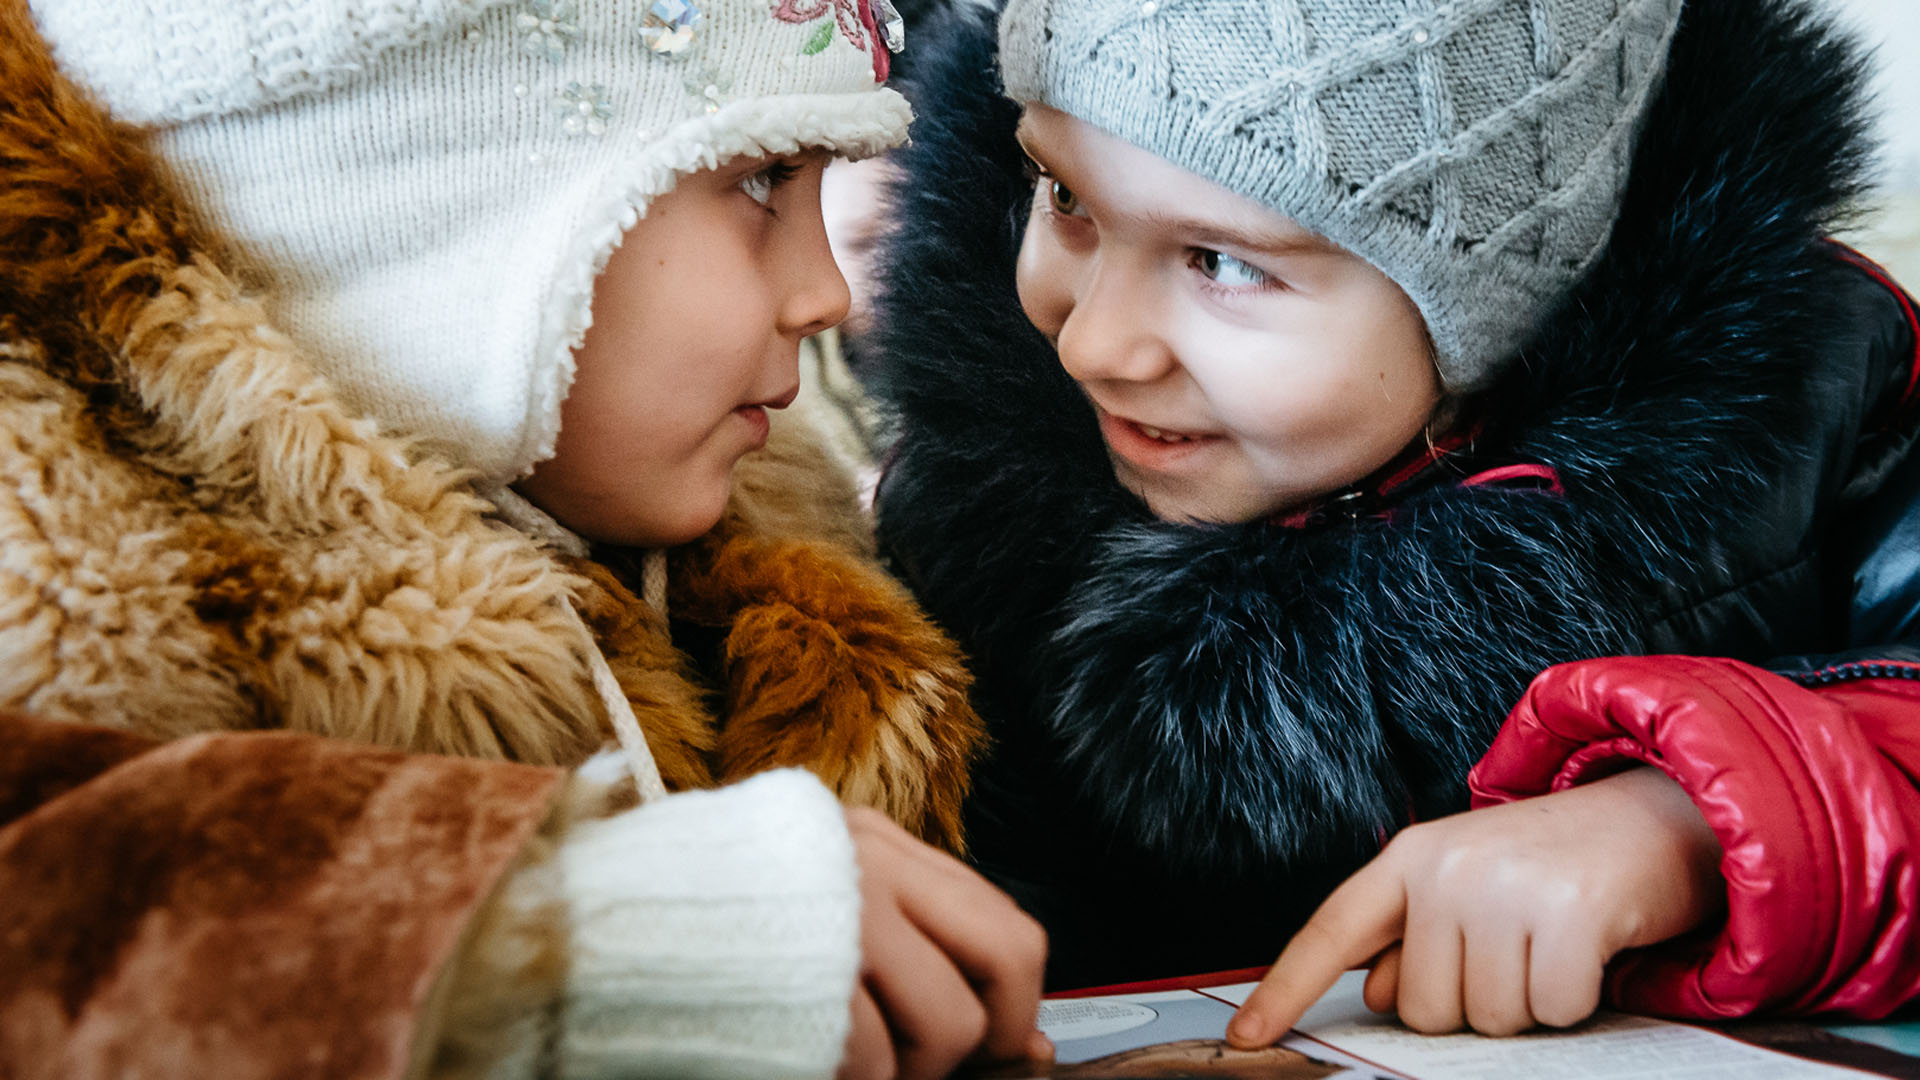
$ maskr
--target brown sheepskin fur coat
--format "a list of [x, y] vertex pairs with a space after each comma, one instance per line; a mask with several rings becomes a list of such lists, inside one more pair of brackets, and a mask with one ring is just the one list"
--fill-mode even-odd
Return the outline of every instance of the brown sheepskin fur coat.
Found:
[[709, 686], [635, 591], [634, 552], [568, 559], [500, 522], [463, 474], [345, 410], [182, 210], [153, 158], [56, 73], [20, 0], [0, 0], [0, 710], [166, 738], [202, 732], [283, 729], [409, 750], [544, 764], [575, 764], [610, 739], [609, 720], [591, 681], [591, 649], [604, 654], [641, 723], [669, 788], [705, 787], [785, 763], [809, 766], [848, 801], [880, 808], [926, 839], [956, 850], [968, 765], [981, 739], [959, 654], [871, 559], [853, 489], [819, 447], [788, 425], [766, 451], [741, 466], [733, 506], [715, 534], [669, 554], [669, 610], [676, 619], [713, 628], [722, 651]]

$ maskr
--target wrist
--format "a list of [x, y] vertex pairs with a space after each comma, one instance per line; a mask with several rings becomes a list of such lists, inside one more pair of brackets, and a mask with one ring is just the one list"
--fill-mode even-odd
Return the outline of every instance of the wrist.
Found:
[[[830, 1076], [843, 1051], [859, 957], [859, 901], [852, 847], [839, 804], [814, 778], [787, 769], [717, 791], [682, 794], [608, 817], [570, 825], [544, 855], [527, 863], [501, 893], [499, 925], [482, 925], [476, 943], [459, 994], [493, 999], [493, 1008], [465, 1012], [500, 1033], [508, 1012], [539, 1017], [543, 1038], [465, 1039], [469, 1059], [485, 1052], [502, 1062], [538, 1047], [558, 1077], [712, 1074], [770, 1077]], [[524, 999], [544, 991], [544, 1007], [535, 1010]], [[513, 964], [520, 979], [500, 977]]]
[[[1677, 903], [1663, 931], [1650, 940], [1634, 940], [1631, 944], [1648, 944], [1696, 927], [1725, 912], [1725, 884], [1721, 868], [1724, 847], [1685, 787], [1657, 767], [1644, 764], [1584, 786], [1611, 804], [1605, 816], [1641, 839], [1648, 858], [1659, 868], [1659, 876], [1675, 884]], [[1652, 931], [1643, 929], [1630, 937], [1643, 938]]]
[[721, 1063], [742, 1076], [815, 1076], [830, 1073], [843, 1051], [859, 957], [859, 899], [852, 846], [838, 802], [816, 779], [795, 769], [769, 773], [724, 790], [683, 794], [580, 828], [556, 856], [571, 911], [571, 965], [560, 1037], [564, 1076], [593, 1076], [655, 1071], [667, 1076]]

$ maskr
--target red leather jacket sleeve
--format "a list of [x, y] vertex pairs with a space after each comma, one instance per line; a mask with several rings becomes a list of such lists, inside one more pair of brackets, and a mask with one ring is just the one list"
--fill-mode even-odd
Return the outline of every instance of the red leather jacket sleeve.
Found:
[[1625, 758], [1657, 766], [1683, 786], [1711, 824], [1723, 847], [1728, 912], [1723, 925], [1658, 946], [1622, 954], [1608, 969], [1608, 1000], [1633, 1011], [1697, 1018], [1725, 1018], [1757, 1013], [1830, 1013], [1875, 1020], [1920, 997], [1920, 693], [1920, 668], [1895, 663], [1859, 666], [1879, 676], [1841, 679], [1814, 688], [1733, 660], [1659, 656], [1588, 661], [1552, 668], [1537, 678], [1469, 779], [1477, 807], [1548, 793], [1617, 771]]

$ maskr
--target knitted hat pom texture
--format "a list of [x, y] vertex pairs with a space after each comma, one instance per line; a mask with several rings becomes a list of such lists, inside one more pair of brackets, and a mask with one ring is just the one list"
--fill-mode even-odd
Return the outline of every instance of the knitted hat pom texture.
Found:
[[1006, 93], [1018, 102], [1053, 106], [1276, 211], [1371, 262], [1399, 285], [1422, 311], [1448, 389], [1468, 392], [1490, 383], [1605, 247], [1618, 211], [1636, 134], [1661, 73], [1683, 0], [1011, 0], [1000, 22], [1002, 77]]

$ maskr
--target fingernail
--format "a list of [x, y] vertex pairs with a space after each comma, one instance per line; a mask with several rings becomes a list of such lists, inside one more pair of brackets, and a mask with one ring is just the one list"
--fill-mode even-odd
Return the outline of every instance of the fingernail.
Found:
[[1030, 1035], [1027, 1047], [1027, 1055], [1030, 1060], [1041, 1061], [1051, 1061], [1055, 1054], [1055, 1047], [1050, 1038], [1040, 1031], [1036, 1030]]
[[1249, 1017], [1237, 1017], [1228, 1025], [1227, 1034], [1230, 1041], [1243, 1047], [1265, 1044], [1268, 1040], [1264, 1039], [1260, 1024]]

